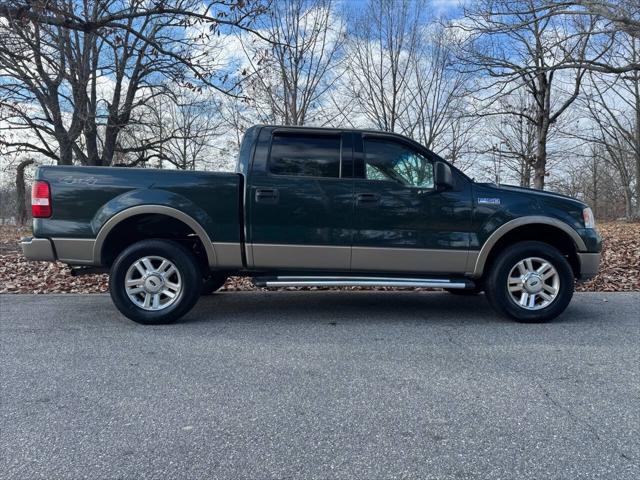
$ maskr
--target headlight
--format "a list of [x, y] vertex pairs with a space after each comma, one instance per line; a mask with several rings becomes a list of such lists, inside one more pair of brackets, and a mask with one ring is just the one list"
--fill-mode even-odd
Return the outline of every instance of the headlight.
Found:
[[588, 207], [583, 209], [583, 217], [585, 228], [595, 229], [595, 218], [591, 208]]

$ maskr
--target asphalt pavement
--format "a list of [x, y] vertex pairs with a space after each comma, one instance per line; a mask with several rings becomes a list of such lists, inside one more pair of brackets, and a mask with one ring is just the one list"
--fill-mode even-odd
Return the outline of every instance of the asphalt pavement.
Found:
[[106, 295], [0, 295], [0, 479], [9, 479], [304, 479], [534, 479], [640, 479], [640, 294], [577, 294], [565, 314], [550, 324], [522, 325], [496, 316], [482, 297], [466, 298], [443, 293], [391, 292], [249, 292], [217, 294], [203, 299], [183, 321], [174, 325], [144, 327], [121, 317]]

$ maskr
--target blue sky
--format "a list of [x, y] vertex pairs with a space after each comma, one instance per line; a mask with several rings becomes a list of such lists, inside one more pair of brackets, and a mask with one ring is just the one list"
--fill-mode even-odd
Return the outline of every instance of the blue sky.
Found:
[[[462, 5], [469, 0], [426, 0], [427, 2], [433, 10], [434, 17], [435, 16], [458, 17], [462, 12]], [[366, 5], [369, 0], [338, 0], [347, 5]]]

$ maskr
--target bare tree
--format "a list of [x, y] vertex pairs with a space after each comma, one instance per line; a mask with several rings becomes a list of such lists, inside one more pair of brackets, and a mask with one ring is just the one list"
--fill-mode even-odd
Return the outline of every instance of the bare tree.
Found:
[[431, 149], [454, 161], [459, 160], [462, 148], [459, 140], [465, 136], [470, 126], [469, 122], [465, 122], [466, 106], [464, 97], [469, 79], [467, 74], [453, 68], [455, 57], [452, 48], [452, 40], [448, 35], [448, 30], [439, 24], [431, 24], [426, 31], [420, 33], [415, 51], [411, 73], [413, 77], [407, 86], [411, 101], [407, 115], [399, 118], [402, 132]]
[[[159, 2], [111, 2], [107, 0], [95, 0], [91, 2], [80, 1], [77, 8], [70, 8], [69, 3], [64, 0], [5, 0], [0, 3], [0, 16], [12, 22], [29, 23], [59, 27], [68, 30], [89, 33], [96, 33], [103, 29], [122, 29], [127, 21], [142, 18], [182, 15], [188, 18], [206, 22], [214, 21], [213, 31], [218, 25], [240, 27], [259, 35], [259, 33], [248, 26], [244, 21], [265, 10], [265, 4], [260, 0], [209, 0], [205, 2], [193, 2], [189, 0], [170, 0]], [[96, 6], [95, 16], [86, 16], [91, 9], [86, 5]]]
[[[583, 79], [587, 71], [584, 66], [588, 59], [591, 34], [596, 20], [563, 13], [561, 7], [550, 6], [543, 0], [480, 0], [465, 9], [465, 21], [456, 26], [463, 38], [458, 54], [459, 59], [466, 65], [467, 70], [485, 75], [489, 80], [480, 85], [478, 96], [482, 101], [482, 110], [479, 115], [499, 115], [505, 113], [522, 117], [536, 126], [535, 161], [533, 168], [533, 183], [535, 188], [543, 189], [547, 172], [547, 143], [551, 127], [578, 97]], [[524, 88], [530, 95], [534, 108], [532, 112], [513, 109], [501, 110], [497, 108], [500, 99], [519, 88]]]
[[[618, 175], [625, 203], [625, 215], [629, 218], [633, 216], [640, 216], [640, 143], [640, 69], [619, 75], [596, 73], [590, 73], [586, 93], [580, 103], [586, 114], [584, 127], [578, 131], [574, 132], [574, 136], [580, 139], [599, 146], [602, 160], [613, 168]], [[625, 42], [619, 45], [618, 52], [622, 60], [640, 61], [640, 39], [628, 35]], [[633, 206], [634, 196], [636, 201], [635, 213]], [[635, 182], [635, 193], [632, 187]]]
[[218, 106], [209, 99], [195, 98], [187, 94], [179, 95], [176, 102], [169, 103], [167, 110], [162, 120], [166, 125], [165, 129], [172, 132], [169, 140], [161, 145], [161, 158], [172, 164], [177, 168], [185, 170], [194, 170], [198, 166], [202, 168], [215, 162], [217, 148], [215, 146], [216, 137], [220, 135], [220, 128], [222, 124], [222, 120], [217, 113]]
[[419, 32], [421, 24], [420, 12], [424, 6], [422, 0], [370, 0], [367, 5], [360, 8], [360, 13], [354, 13], [356, 18], [351, 27], [348, 51], [349, 60], [347, 81], [350, 97], [357, 102], [365, 118], [378, 129], [392, 132], [401, 131], [400, 119], [407, 114], [414, 97], [410, 91], [416, 51], [419, 46]]
[[[521, 186], [531, 188], [533, 181], [533, 174], [537, 158], [536, 153], [537, 131], [535, 123], [530, 120], [534, 113], [536, 106], [526, 89], [522, 88], [498, 99], [495, 104], [495, 110], [505, 112], [500, 115], [487, 115], [478, 119], [483, 133], [477, 141], [477, 152], [486, 155], [498, 156], [501, 160], [500, 164], [509, 181], [513, 180]], [[548, 156], [547, 171], [551, 171], [563, 159], [567, 158], [566, 146], [570, 144], [567, 138], [562, 136], [563, 131], [560, 127], [567, 123], [561, 119], [551, 125], [547, 139], [547, 152]]]
[[[208, 2], [205, 9], [199, 0], [178, 0], [156, 3], [139, 0], [124, 2], [117, 0], [59, 0], [43, 2], [4, 2], [0, 12], [6, 18], [0, 25], [0, 108], [4, 125], [27, 134], [3, 140], [1, 144], [7, 151], [34, 151], [62, 164], [71, 164], [75, 158], [85, 165], [110, 165], [117, 151], [125, 155], [119, 137], [138, 109], [160, 93], [167, 80], [190, 85], [198, 82], [228, 93], [228, 87], [216, 79], [209, 50], [199, 48], [199, 39], [213, 35], [222, 24], [246, 28], [245, 22], [260, 10], [254, 2], [223, 0]], [[199, 32], [196, 38], [186, 34], [186, 29], [191, 27]]]
[[24, 225], [29, 218], [27, 213], [26, 202], [25, 169], [30, 165], [34, 164], [35, 160], [31, 158], [28, 158], [21, 161], [16, 168], [16, 223], [19, 225]]
[[[582, 10], [578, 10], [576, 14], [600, 16], [610, 22], [614, 30], [622, 30], [634, 37], [640, 39], [640, 4], [635, 0], [616, 0], [612, 1], [606, 0], [575, 0], [575, 2], [564, 2], [562, 0], [558, 3], [565, 3], [568, 7], [575, 5], [582, 7]], [[636, 59], [635, 64], [639, 65]]]
[[[223, 148], [223, 153], [227, 155], [226, 161], [229, 165], [237, 160], [236, 155], [240, 148], [243, 136], [247, 129], [255, 123], [254, 114], [254, 110], [249, 101], [244, 99], [237, 101], [233, 98], [225, 97], [221, 99], [219, 112], [224, 124], [231, 128], [231, 134], [227, 137], [226, 144]], [[233, 162], [229, 157], [233, 157]]]
[[[463, 167], [463, 156], [468, 150], [472, 125], [469, 121], [465, 95], [470, 76], [454, 67], [455, 58], [450, 30], [438, 22], [425, 18], [426, 4], [419, 0], [385, 1], [371, 1], [361, 12], [355, 13], [347, 50], [347, 73], [344, 78], [346, 96], [354, 111], [352, 116], [358, 126], [373, 125], [378, 129], [406, 134], [451, 161]], [[358, 121], [358, 111], [365, 121]]]
[[289, 125], [303, 125], [310, 122], [317, 122], [322, 109], [322, 98], [331, 87], [334, 80], [333, 74], [341, 59], [341, 51], [344, 39], [342, 20], [335, 14], [333, 0], [282, 0], [275, 2], [264, 17], [263, 31], [268, 41], [253, 37], [240, 37], [248, 66], [243, 66], [244, 83], [249, 102], [264, 121]]
[[585, 144], [584, 152], [571, 158], [571, 162], [564, 163], [564, 175], [557, 176], [550, 182], [553, 190], [586, 201], [591, 207], [598, 219], [617, 219], [626, 215], [626, 199], [621, 193], [624, 188], [620, 181], [620, 177], [607, 158], [607, 151], [602, 145], [595, 143]]
[[[536, 159], [536, 131], [535, 124], [528, 119], [528, 115], [505, 115], [498, 117], [490, 117], [487, 123], [488, 139], [491, 144], [492, 153], [497, 153], [504, 160], [503, 165], [516, 179], [519, 185], [525, 187], [531, 187], [533, 170]], [[507, 99], [503, 99], [501, 103], [505, 101], [511, 103], [508, 108], [514, 108], [514, 103], [520, 100], [518, 111], [531, 114], [533, 107], [522, 95], [513, 95]], [[519, 97], [515, 102], [513, 97]]]
[[476, 119], [467, 114], [466, 110], [461, 112], [456, 112], [454, 119], [450, 126], [450, 130], [448, 134], [449, 141], [444, 152], [438, 149], [438, 153], [454, 165], [463, 171], [471, 170], [475, 166], [477, 159], [474, 153], [477, 149], [475, 144], [477, 140], [478, 126]]
[[[636, 0], [545, 0], [531, 4], [529, 8], [521, 10], [521, 20], [527, 23], [533, 18], [540, 22], [550, 16], [565, 15], [573, 17], [585, 17], [595, 21], [594, 28], [592, 32], [592, 49], [605, 54], [619, 35], [624, 34], [640, 39], [640, 3]], [[585, 67], [594, 71], [612, 73], [623, 73], [640, 69], [640, 62], [630, 60], [614, 64], [613, 65], [605, 55], [601, 57], [597, 56], [592, 59], [575, 59], [565, 64], [565, 68]]]
[[[90, 48], [83, 42], [71, 45], [76, 38], [59, 27], [43, 26], [39, 23], [24, 22], [10, 19], [0, 25], [0, 106], [3, 123], [11, 129], [13, 133], [24, 132], [31, 135], [4, 137], [2, 145], [10, 148], [5, 154], [12, 153], [12, 149], [33, 151], [68, 165], [72, 163], [73, 144], [82, 132], [82, 110], [71, 108], [71, 100], [65, 79], [72, 75], [83, 83], [77, 89], [87, 91], [87, 71]], [[83, 65], [79, 65], [78, 60], [87, 58]], [[92, 35], [86, 35], [87, 40], [91, 41]]]

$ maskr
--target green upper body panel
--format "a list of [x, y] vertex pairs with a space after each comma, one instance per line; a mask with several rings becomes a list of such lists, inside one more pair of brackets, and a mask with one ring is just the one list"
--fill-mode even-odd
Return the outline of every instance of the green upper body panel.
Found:
[[491, 235], [501, 226], [520, 217], [545, 217], [563, 222], [577, 232], [587, 247], [586, 251], [593, 252], [599, 252], [601, 248], [601, 240], [597, 231], [593, 229], [588, 229], [584, 227], [583, 210], [588, 206], [580, 201], [563, 195], [520, 187], [479, 183], [472, 183], [473, 199], [473, 222], [472, 229], [473, 233], [470, 245], [470, 249], [479, 249]]
[[[290, 129], [273, 129], [265, 126], [261, 131], [256, 144], [247, 180], [245, 203], [247, 210], [247, 241], [258, 244], [350, 246], [352, 241], [353, 217], [353, 179], [342, 176], [331, 178], [277, 174], [270, 172], [268, 162], [271, 146], [272, 133]], [[327, 132], [325, 138], [333, 138], [337, 143], [345, 140], [339, 131], [323, 130]], [[273, 191], [278, 196], [274, 199], [261, 200], [256, 196], [265, 191]], [[343, 141], [343, 156], [347, 156], [347, 149]]]
[[[369, 157], [375, 158], [386, 154], [375, 147], [384, 144], [395, 146], [410, 154], [411, 158], [421, 158], [429, 165], [442, 160], [424, 147], [402, 136], [376, 132], [356, 133], [354, 153], [354, 192], [356, 197], [372, 195], [380, 200], [372, 204], [355, 201], [354, 246], [446, 250], [468, 250], [470, 241], [472, 210], [470, 190], [470, 182], [466, 176], [454, 168], [451, 188], [441, 189], [431, 182], [426, 186], [403, 185], [394, 180], [382, 178], [376, 179], [367, 178], [370, 170]], [[412, 164], [410, 170], [416, 170], [417, 166]]]
[[[249, 223], [246, 228], [248, 242], [272, 244], [381, 247], [385, 248], [460, 249], [479, 250], [489, 237], [501, 226], [520, 217], [542, 217], [561, 222], [575, 230], [586, 246], [586, 251], [595, 252], [600, 250], [600, 238], [596, 230], [584, 228], [583, 210], [587, 205], [570, 197], [524, 188], [476, 183], [453, 167], [453, 188], [444, 190], [416, 188], [389, 181], [368, 180], [363, 170], [364, 139], [374, 137], [405, 144], [433, 162], [443, 161], [440, 157], [405, 137], [384, 132], [268, 126], [251, 129], [252, 150], [245, 143], [246, 157], [239, 160], [243, 171], [248, 173], [245, 201]], [[269, 167], [274, 136], [292, 133], [341, 136], [341, 172], [338, 178], [326, 178], [274, 174]], [[259, 202], [255, 194], [262, 189], [278, 192], [278, 199], [271, 202]], [[358, 203], [360, 194], [376, 196], [376, 203]]]
[[45, 180], [50, 184], [52, 199], [52, 217], [43, 219], [34, 219], [34, 235], [40, 237], [95, 238], [101, 227], [114, 215], [131, 207], [143, 205], [160, 205], [175, 208], [190, 216], [200, 223], [213, 241], [222, 242], [240, 242], [240, 187], [242, 180], [240, 174], [111, 167], [68, 167], [56, 166], [38, 168], [36, 180]]

